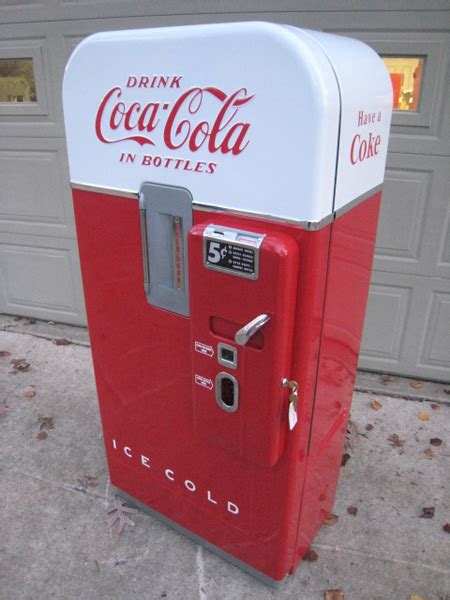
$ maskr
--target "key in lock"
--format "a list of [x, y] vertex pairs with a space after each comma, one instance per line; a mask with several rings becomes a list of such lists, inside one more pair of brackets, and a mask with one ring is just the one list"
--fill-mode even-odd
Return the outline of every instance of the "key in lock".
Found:
[[297, 423], [298, 419], [298, 383], [294, 380], [289, 380], [285, 377], [282, 381], [282, 387], [288, 387], [290, 391], [289, 398], [288, 421], [289, 419], [289, 429], [292, 430], [294, 429]]

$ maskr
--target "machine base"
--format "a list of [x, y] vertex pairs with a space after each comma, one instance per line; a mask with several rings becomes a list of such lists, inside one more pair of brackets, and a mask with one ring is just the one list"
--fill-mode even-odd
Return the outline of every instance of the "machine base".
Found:
[[181, 526], [172, 520], [168, 518], [123, 492], [118, 488], [114, 486], [119, 496], [129, 504], [135, 506], [141, 510], [185, 536], [201, 546], [249, 574], [268, 586], [274, 589], [278, 589], [283, 582], [275, 580], [267, 576], [241, 561], [200, 537]]

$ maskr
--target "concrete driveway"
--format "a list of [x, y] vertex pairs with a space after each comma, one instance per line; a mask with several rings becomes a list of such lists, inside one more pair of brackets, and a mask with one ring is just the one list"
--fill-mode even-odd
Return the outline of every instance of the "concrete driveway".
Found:
[[[413, 386], [409, 380], [383, 380], [373, 374], [366, 385], [388, 394], [355, 392], [352, 417], [357, 429], [354, 446], [342, 471], [334, 511], [338, 518], [333, 524], [323, 526], [312, 546], [317, 560], [302, 562], [295, 576], [289, 577], [278, 591], [272, 590], [140, 511], [130, 515], [136, 526], [126, 526], [121, 536], [105, 526], [108, 511], [114, 500], [114, 491], [109, 484], [89, 348], [82, 330], [43, 328], [50, 338], [65, 334], [78, 343], [57, 346], [52, 340], [35, 337], [41, 329], [5, 327], [0, 333], [0, 494], [2, 510], [0, 533], [0, 596], [1, 600], [76, 599], [203, 600], [268, 598], [322, 600], [327, 589], [341, 589], [346, 600], [406, 600], [416, 595], [428, 600], [450, 600], [450, 533], [443, 528], [450, 522], [450, 398], [439, 384], [440, 398], [421, 400], [421, 388], [433, 390], [431, 383]], [[416, 399], [402, 399], [402, 394]]]

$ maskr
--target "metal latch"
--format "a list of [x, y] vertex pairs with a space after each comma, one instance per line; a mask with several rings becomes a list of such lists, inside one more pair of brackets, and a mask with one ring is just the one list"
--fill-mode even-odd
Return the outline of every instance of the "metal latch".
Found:
[[234, 337], [236, 343], [242, 346], [246, 345], [250, 338], [254, 335], [270, 320], [270, 316], [266, 314], [262, 314], [257, 317], [248, 323], [237, 331]]

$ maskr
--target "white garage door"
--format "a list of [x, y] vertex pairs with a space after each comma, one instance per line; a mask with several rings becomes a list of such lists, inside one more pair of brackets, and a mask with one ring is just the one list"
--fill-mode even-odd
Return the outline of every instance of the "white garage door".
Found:
[[336, 0], [261, 2], [254, 0], [207, 1], [177, 0], [146, 2], [45, 0], [36, 1], [8, 0], [0, 8], [0, 311], [75, 324], [86, 324], [68, 175], [61, 104], [61, 84], [65, 64], [74, 46], [85, 36], [96, 31], [177, 24], [264, 19], [354, 36], [369, 43], [384, 57], [392, 75], [397, 104], [393, 122], [387, 174], [360, 366], [369, 369], [443, 380], [450, 380], [450, 229], [449, 225], [450, 111], [448, 59], [450, 14], [447, 2], [432, 0], [400, 2], [360, 2], [360, 10], [355, 10], [355, 3]]

